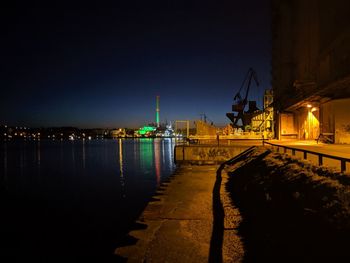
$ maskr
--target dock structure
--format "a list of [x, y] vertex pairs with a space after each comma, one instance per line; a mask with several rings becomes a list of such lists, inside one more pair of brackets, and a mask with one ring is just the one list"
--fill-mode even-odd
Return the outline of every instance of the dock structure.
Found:
[[242, 241], [236, 232], [236, 228], [241, 220], [238, 209], [232, 205], [229, 195], [221, 185], [227, 182], [227, 177], [223, 174], [222, 180], [218, 180], [217, 173], [219, 165], [192, 166], [187, 164], [178, 169], [170, 184], [164, 189], [159, 191], [155, 197], [156, 201], [149, 203], [138, 222], [147, 226], [145, 229], [132, 231], [130, 235], [138, 240], [135, 245], [117, 248], [115, 252], [118, 256], [127, 258], [129, 262], [241, 262], [244, 254]]
[[[328, 258], [341, 258], [339, 255], [348, 257], [340, 233], [350, 233], [348, 199], [350, 195], [348, 176], [325, 167], [320, 168], [306, 160], [297, 160], [288, 155], [290, 150], [306, 151], [303, 147], [294, 148], [287, 146], [281, 154], [271, 149], [271, 142], [263, 146], [251, 146], [236, 152], [222, 162], [215, 162], [215, 158], [207, 162], [208, 155], [200, 154], [205, 162], [196, 163], [189, 153], [197, 148], [209, 153], [214, 149], [224, 149], [229, 147], [188, 146], [185, 154], [191, 162], [182, 161], [170, 181], [161, 185], [152, 201], [148, 205], [137, 222], [141, 227], [128, 233], [136, 241], [131, 245], [117, 248], [114, 254], [133, 262], [258, 262], [261, 258], [265, 262], [272, 257], [271, 262], [279, 262], [288, 258], [287, 262], [302, 262], [306, 261], [319, 262], [324, 256]], [[313, 248], [305, 252], [305, 244], [312, 244]], [[328, 248], [320, 250], [314, 248], [322, 245]], [[324, 228], [326, 229], [325, 235], [321, 234]], [[332, 150], [340, 152], [339, 147]], [[284, 234], [280, 229], [287, 229]], [[313, 212], [305, 215], [305, 211]]]
[[174, 156], [176, 164], [192, 164], [196, 165], [211, 164], [220, 164], [230, 159], [239, 154], [248, 148], [253, 145], [261, 145], [261, 141], [257, 141], [253, 142], [247, 142], [239, 144], [233, 145], [225, 145], [221, 146], [216, 144], [198, 145], [199, 144], [191, 145], [175, 145], [175, 152]]

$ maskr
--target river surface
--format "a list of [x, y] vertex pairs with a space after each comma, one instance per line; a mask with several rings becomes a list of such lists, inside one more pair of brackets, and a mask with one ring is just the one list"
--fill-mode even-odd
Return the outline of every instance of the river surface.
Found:
[[18, 141], [2, 142], [0, 150], [0, 202], [1, 206], [0, 227], [1, 254], [14, 260], [33, 259], [45, 262], [77, 262], [87, 258], [96, 262], [113, 261], [112, 253], [117, 246], [131, 240], [125, 240], [125, 236], [152, 197], [160, 183], [171, 175], [175, 168], [173, 160], [174, 144], [172, 139], [145, 139], [100, 140], [84, 141]]

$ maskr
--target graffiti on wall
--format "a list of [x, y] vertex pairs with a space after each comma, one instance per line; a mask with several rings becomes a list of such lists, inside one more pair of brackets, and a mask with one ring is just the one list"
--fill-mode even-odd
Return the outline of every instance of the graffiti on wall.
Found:
[[204, 148], [206, 149], [200, 148], [202, 149], [193, 149], [193, 156], [199, 156], [201, 160], [211, 159], [228, 159], [230, 158], [230, 154], [228, 150], [223, 148]]
[[209, 162], [220, 162], [228, 160], [233, 157], [237, 155], [249, 147], [221, 147], [223, 146], [218, 147], [213, 145], [214, 146], [199, 146], [201, 147], [193, 146], [175, 146], [175, 161], [187, 161], [197, 163], [195, 162], [200, 162], [200, 163], [208, 161]]

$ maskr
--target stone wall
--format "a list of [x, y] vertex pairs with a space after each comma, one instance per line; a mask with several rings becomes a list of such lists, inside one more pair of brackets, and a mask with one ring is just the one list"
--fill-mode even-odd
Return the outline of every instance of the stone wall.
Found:
[[182, 146], [175, 146], [175, 162], [178, 164], [184, 163], [203, 164], [221, 163], [230, 159], [239, 154], [250, 147], [245, 145], [243, 146], [237, 146], [239, 145], [231, 146], [203, 146], [199, 145], [189, 146], [186, 145]]

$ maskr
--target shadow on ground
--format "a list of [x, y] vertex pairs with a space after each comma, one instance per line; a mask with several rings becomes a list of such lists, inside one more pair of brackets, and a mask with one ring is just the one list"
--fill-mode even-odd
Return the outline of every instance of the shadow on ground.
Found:
[[224, 230], [224, 211], [222, 203], [220, 199], [220, 191], [222, 179], [221, 174], [222, 170], [224, 166], [222, 164], [216, 172], [216, 180], [213, 189], [212, 201], [213, 209], [213, 225], [212, 234], [210, 242], [210, 247], [208, 263], [219, 263], [223, 261], [222, 254], [222, 250]]

